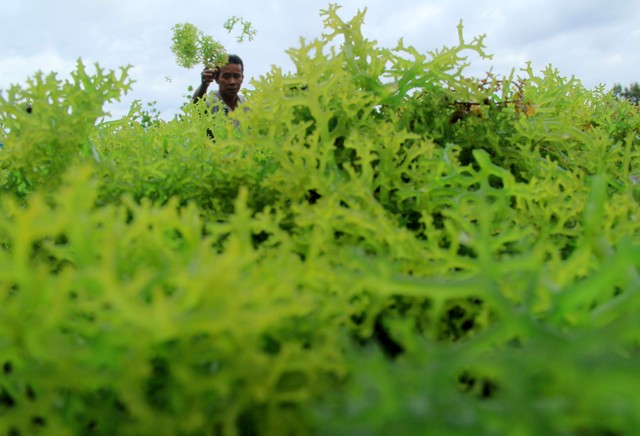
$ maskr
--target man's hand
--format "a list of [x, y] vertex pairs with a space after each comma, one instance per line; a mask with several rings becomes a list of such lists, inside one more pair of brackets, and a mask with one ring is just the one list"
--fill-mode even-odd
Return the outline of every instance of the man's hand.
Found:
[[207, 86], [207, 87], [213, 82], [216, 77], [217, 73], [217, 69], [215, 70], [210, 69], [206, 69], [202, 71], [201, 76], [201, 81], [202, 85]]
[[201, 83], [195, 91], [192, 100], [194, 103], [201, 99], [205, 94], [209, 86], [216, 78], [218, 73], [218, 69], [209, 69], [207, 68], [202, 71], [201, 76]]

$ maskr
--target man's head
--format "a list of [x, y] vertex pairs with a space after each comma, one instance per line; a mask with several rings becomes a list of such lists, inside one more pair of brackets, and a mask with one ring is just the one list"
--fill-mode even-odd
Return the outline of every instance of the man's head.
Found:
[[234, 101], [240, 89], [244, 78], [243, 71], [243, 63], [240, 57], [232, 54], [233, 55], [229, 55], [227, 64], [217, 69], [215, 77], [216, 84], [218, 83], [221, 96], [226, 100], [228, 98]]

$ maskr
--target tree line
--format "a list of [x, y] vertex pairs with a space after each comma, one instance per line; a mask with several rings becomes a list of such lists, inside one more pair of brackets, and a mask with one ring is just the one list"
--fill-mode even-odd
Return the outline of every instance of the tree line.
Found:
[[640, 86], [638, 82], [635, 82], [627, 87], [622, 88], [622, 85], [617, 83], [613, 86], [612, 91], [614, 96], [620, 99], [622, 98], [627, 99], [633, 103], [633, 104], [638, 105], [640, 101]]

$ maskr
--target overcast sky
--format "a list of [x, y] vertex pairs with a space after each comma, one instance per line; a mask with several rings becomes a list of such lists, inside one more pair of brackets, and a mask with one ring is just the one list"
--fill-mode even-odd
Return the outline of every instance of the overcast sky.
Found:
[[[98, 62], [102, 67], [112, 69], [131, 64], [130, 76], [135, 80], [132, 91], [118, 104], [109, 108], [114, 116], [124, 115], [134, 98], [145, 103], [154, 101], [163, 118], [168, 119], [178, 112], [190, 85], [198, 85], [200, 78], [200, 69], [179, 68], [170, 49], [173, 24], [191, 21], [207, 34], [213, 35], [231, 52], [239, 54], [245, 62], [245, 86], [251, 88], [251, 79], [266, 74], [274, 64], [287, 72], [293, 68], [285, 50], [298, 46], [301, 36], [308, 40], [320, 37], [323, 22], [318, 12], [331, 2], [315, 0], [56, 0], [0, 0], [0, 90], [17, 83], [21, 85], [38, 70], [59, 72], [62, 78], [72, 70], [78, 57], [88, 65]], [[363, 33], [383, 47], [394, 48], [399, 38], [424, 53], [457, 42], [457, 23], [462, 20], [467, 38], [486, 33], [487, 52], [495, 56], [487, 63], [476, 63], [474, 68], [479, 72], [493, 67], [494, 72], [506, 74], [513, 68], [519, 70], [530, 60], [536, 72], [551, 64], [565, 77], [576, 76], [589, 89], [603, 83], [609, 88], [615, 83], [626, 85], [640, 81], [640, 0], [344, 0], [332, 2], [343, 5], [340, 16], [347, 21], [360, 9], [368, 8]], [[257, 32], [255, 40], [240, 44], [223, 29], [223, 23], [231, 16], [241, 17], [252, 23]]]

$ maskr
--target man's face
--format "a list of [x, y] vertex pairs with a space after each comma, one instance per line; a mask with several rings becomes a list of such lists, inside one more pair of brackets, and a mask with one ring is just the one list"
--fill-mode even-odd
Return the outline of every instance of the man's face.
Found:
[[243, 80], [243, 70], [241, 65], [230, 63], [220, 68], [216, 82], [219, 84], [220, 94], [224, 96], [235, 97], [238, 93], [241, 87]]

